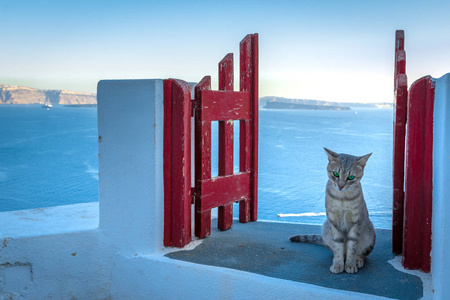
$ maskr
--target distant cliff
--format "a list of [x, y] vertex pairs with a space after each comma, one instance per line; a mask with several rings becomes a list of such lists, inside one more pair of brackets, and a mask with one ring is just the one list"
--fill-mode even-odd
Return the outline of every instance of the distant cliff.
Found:
[[96, 95], [97, 94], [66, 91], [62, 90], [44, 90], [26, 87], [11, 86], [0, 84], [0, 104], [32, 104], [49, 102], [53, 105], [57, 104], [68, 105], [75, 105], [97, 104]]
[[350, 107], [340, 106], [328, 105], [306, 104], [291, 103], [283, 102], [271, 101], [267, 101], [265, 106], [264, 107], [264, 108], [271, 109], [293, 109], [314, 110], [350, 110]]

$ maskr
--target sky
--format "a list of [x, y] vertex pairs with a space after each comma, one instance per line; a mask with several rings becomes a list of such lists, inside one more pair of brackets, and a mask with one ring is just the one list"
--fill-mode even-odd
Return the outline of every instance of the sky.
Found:
[[[227, 53], [234, 52], [236, 76], [239, 69], [239, 43], [246, 34], [259, 33], [259, 97], [268, 96], [347, 102], [391, 102], [393, 98], [393, 75], [395, 30], [404, 29], [408, 84], [427, 74], [437, 78], [450, 71], [450, 1], [402, 1], [388, 0], [368, 1], [322, 0], [230, 1], [94, 1], [0, 0], [0, 83], [46, 89], [60, 89], [95, 93], [98, 81], [104, 79], [178, 78], [190, 82], [198, 82], [205, 75], [212, 75], [213, 88], [217, 88], [217, 64]], [[236, 79], [236, 90], [240, 81]]]

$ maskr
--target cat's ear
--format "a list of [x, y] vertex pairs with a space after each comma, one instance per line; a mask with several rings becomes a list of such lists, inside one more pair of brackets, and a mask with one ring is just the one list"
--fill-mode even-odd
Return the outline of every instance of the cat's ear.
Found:
[[366, 164], [369, 158], [372, 154], [373, 153], [369, 153], [369, 154], [359, 157], [357, 164], [362, 165], [360, 166], [365, 167]]
[[324, 149], [326, 152], [328, 156], [329, 161], [336, 161], [338, 158], [339, 154], [336, 153], [324, 147]]

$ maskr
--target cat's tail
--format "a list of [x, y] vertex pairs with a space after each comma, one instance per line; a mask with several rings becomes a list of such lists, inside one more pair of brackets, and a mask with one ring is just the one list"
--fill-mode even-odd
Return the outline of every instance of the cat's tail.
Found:
[[307, 243], [321, 245], [325, 245], [323, 241], [323, 239], [321, 235], [295, 235], [290, 237], [290, 241], [295, 242]]

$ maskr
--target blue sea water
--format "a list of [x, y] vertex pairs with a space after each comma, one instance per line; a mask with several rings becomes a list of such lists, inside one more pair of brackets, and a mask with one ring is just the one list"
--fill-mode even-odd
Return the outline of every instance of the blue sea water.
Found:
[[[324, 206], [325, 186], [327, 181], [326, 168], [328, 161], [323, 146], [338, 153], [346, 153], [358, 156], [373, 153], [367, 164], [362, 182], [363, 191], [371, 219], [378, 228], [391, 228], [392, 220], [392, 136], [393, 109], [374, 109], [354, 108], [349, 111], [274, 110], [260, 110], [259, 187], [259, 218], [268, 220], [320, 224], [326, 219]], [[281, 214], [303, 214], [306, 216], [290, 217], [277, 217]]]
[[69, 108], [56, 106], [48, 111], [38, 106], [10, 106], [2, 105], [0, 111], [0, 211], [18, 210], [77, 203], [98, 201], [98, 164], [96, 108]]
[[[321, 224], [325, 218], [324, 204], [327, 160], [323, 147], [339, 152], [360, 155], [373, 153], [368, 162], [362, 184], [370, 215], [376, 227], [390, 228], [392, 212], [392, 109], [372, 109], [354, 108], [348, 111], [270, 110], [260, 109], [259, 162], [259, 205], [258, 216], [260, 220]], [[48, 111], [38, 106], [4, 106], [0, 107], [0, 211], [8, 211], [98, 201], [98, 165], [96, 108], [70, 107], [56, 106]], [[217, 174], [217, 155], [213, 154], [213, 173]], [[216, 131], [213, 126], [213, 152], [217, 141], [214, 135]], [[295, 216], [279, 216], [279, 214], [294, 214]]]

